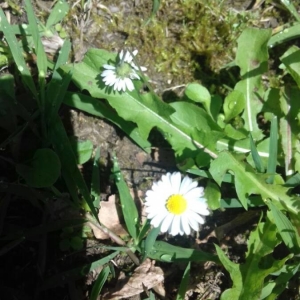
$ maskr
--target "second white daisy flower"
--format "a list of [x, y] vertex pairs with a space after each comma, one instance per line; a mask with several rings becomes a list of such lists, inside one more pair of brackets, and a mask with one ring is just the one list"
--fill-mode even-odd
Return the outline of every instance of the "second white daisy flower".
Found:
[[[103, 66], [105, 70], [101, 73], [101, 77], [103, 77], [103, 82], [108, 86], [112, 86], [114, 90], [119, 91], [127, 91], [125, 90], [133, 91], [134, 87], [132, 80], [137, 79], [139, 80], [140, 78], [136, 71], [139, 69], [133, 61], [133, 57], [138, 53], [138, 50], [135, 50], [132, 52], [133, 56], [131, 54], [129, 51], [124, 51], [122, 50], [119, 55], [119, 61], [116, 66], [105, 64]], [[144, 66], [139, 68], [143, 71], [147, 70]]]
[[152, 189], [146, 192], [145, 207], [146, 205], [147, 218], [151, 219], [151, 223], [155, 228], [160, 226], [161, 232], [168, 232], [173, 236], [178, 234], [183, 235], [184, 233], [188, 235], [191, 233], [191, 228], [197, 231], [199, 228], [199, 224], [203, 224], [205, 219], [201, 216], [209, 215], [208, 207], [204, 195], [204, 191], [203, 187], [198, 187], [198, 183], [187, 176], [185, 176], [182, 181], [180, 172], [164, 174], [161, 180], [153, 184]]

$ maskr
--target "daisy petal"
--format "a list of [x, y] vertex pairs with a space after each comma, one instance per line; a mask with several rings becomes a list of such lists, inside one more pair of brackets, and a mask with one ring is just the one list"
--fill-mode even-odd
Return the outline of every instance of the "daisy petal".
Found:
[[179, 217], [178, 215], [174, 217], [173, 220], [171, 227], [169, 229], [169, 233], [174, 236], [181, 232], [180, 227], [180, 215]]
[[174, 218], [174, 215], [170, 214], [169, 213], [163, 221], [161, 225], [161, 232], [165, 232], [169, 230], [171, 224]]
[[185, 234], [189, 235], [191, 232], [191, 230], [189, 224], [188, 219], [186, 214], [183, 214], [181, 218], [181, 225], [182, 229], [185, 233]]

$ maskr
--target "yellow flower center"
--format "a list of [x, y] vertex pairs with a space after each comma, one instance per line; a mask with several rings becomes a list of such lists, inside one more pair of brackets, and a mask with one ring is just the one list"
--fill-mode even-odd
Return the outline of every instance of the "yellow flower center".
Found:
[[178, 215], [182, 214], [186, 210], [187, 206], [187, 202], [185, 198], [181, 195], [177, 194], [173, 195], [171, 195], [168, 199], [166, 203], [166, 207], [169, 212], [173, 214]]

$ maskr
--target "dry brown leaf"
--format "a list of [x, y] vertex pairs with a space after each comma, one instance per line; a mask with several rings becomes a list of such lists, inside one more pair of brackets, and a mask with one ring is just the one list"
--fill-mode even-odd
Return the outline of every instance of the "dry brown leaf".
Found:
[[[101, 201], [101, 207], [98, 214], [99, 219], [102, 224], [116, 235], [121, 236], [128, 235], [128, 232], [126, 230], [126, 226], [122, 218], [122, 211], [120, 205], [116, 199], [116, 195], [112, 195], [108, 197], [108, 201]], [[141, 198], [143, 196], [143, 192], [139, 190], [137, 192], [130, 188], [130, 193], [135, 202], [140, 215], [142, 216], [142, 224], [146, 220], [144, 213], [141, 212], [143, 205]], [[93, 231], [94, 235], [97, 239], [109, 239], [109, 236], [103, 232], [93, 224], [89, 223], [90, 226]]]
[[[102, 201], [98, 216], [101, 223], [111, 231], [120, 236], [128, 234], [125, 228], [125, 225], [121, 224], [120, 217], [122, 214], [121, 209], [118, 203], [116, 203], [116, 197], [115, 195], [111, 195], [108, 199], [108, 201]], [[93, 231], [94, 235], [97, 239], [107, 239], [110, 237], [109, 236], [101, 231], [101, 230], [90, 223], [89, 225], [90, 225]]]
[[[105, 294], [102, 299], [107, 300], [119, 299], [131, 297], [142, 293], [145, 289], [148, 290], [157, 286], [157, 285], [161, 285], [164, 279], [164, 275], [162, 269], [159, 267], [154, 266], [154, 262], [147, 258], [141, 265], [136, 268], [132, 276], [128, 278], [124, 278], [124, 275], [121, 275], [122, 277], [118, 279], [118, 284], [115, 289]], [[165, 294], [164, 290], [163, 288], [163, 292], [160, 286], [160, 290]]]

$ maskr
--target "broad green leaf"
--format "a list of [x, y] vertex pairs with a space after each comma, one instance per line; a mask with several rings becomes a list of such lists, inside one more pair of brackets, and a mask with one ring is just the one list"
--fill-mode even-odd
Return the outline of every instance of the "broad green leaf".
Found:
[[218, 95], [211, 95], [211, 102], [210, 111], [213, 119], [216, 120], [218, 119], [218, 116], [222, 107], [223, 101], [223, 99]]
[[300, 265], [299, 263], [292, 263], [294, 264], [285, 265], [278, 271], [271, 275], [275, 276], [278, 275], [278, 276], [275, 280], [268, 282], [265, 286], [262, 291], [261, 299], [270, 300], [274, 300], [278, 299], [278, 297], [285, 289], [288, 284], [290, 279], [298, 272]]
[[215, 210], [219, 208], [220, 208], [221, 193], [219, 188], [217, 184], [216, 184], [210, 180], [209, 179], [207, 186], [206, 184], [205, 193], [205, 197], [207, 200], [208, 205], [210, 209]]
[[70, 238], [70, 245], [72, 248], [73, 249], [77, 251], [82, 250], [84, 247], [83, 239], [81, 237], [77, 236]]
[[[226, 198], [224, 199], [220, 199], [220, 207], [223, 208], [241, 208], [243, 207], [241, 203], [238, 199], [234, 198]], [[261, 197], [256, 196], [252, 196], [247, 199], [247, 207], [254, 207], [265, 206], [265, 204], [261, 199]]]
[[131, 195], [122, 175], [116, 158], [114, 155], [113, 160], [113, 166], [112, 171], [119, 194], [121, 205], [122, 210], [126, 226], [129, 233], [136, 243], [138, 243], [137, 239], [138, 235], [139, 215], [134, 200]]
[[92, 97], [83, 94], [67, 92], [63, 100], [65, 104], [93, 115], [99, 117], [104, 118], [108, 120], [113, 123], [120, 128], [136, 143], [146, 152], [150, 153], [151, 149], [151, 145], [146, 139], [142, 138], [138, 129], [133, 123], [125, 121], [124, 119], [117, 115], [113, 109], [101, 101]]
[[245, 109], [242, 116], [245, 122], [245, 127], [252, 135], [255, 140], [263, 138], [257, 123], [257, 114], [261, 112], [263, 105], [263, 89], [261, 76], [268, 70], [268, 54], [267, 43], [271, 35], [271, 30], [267, 29], [246, 28], [238, 39], [238, 45], [236, 57], [236, 63], [240, 68], [242, 80], [237, 83], [235, 87], [235, 91], [239, 91], [244, 95], [245, 101]]
[[245, 108], [245, 100], [244, 95], [241, 91], [234, 90], [226, 97], [223, 106], [223, 108], [225, 116], [225, 122], [228, 122], [240, 114]]
[[60, 175], [61, 164], [58, 156], [53, 150], [49, 149], [38, 149], [35, 153], [32, 159], [22, 164], [18, 164], [16, 167], [17, 172], [24, 178], [27, 184], [33, 187], [39, 188], [48, 187], [52, 186], [57, 180]]
[[196, 161], [195, 159], [198, 168], [206, 167], [209, 166], [212, 159], [208, 154], [203, 151], [199, 151], [196, 157]]
[[82, 141], [78, 141], [77, 139], [73, 138], [70, 141], [71, 145], [75, 155], [76, 155], [78, 165], [79, 164], [83, 164], [87, 162], [91, 158], [93, 150], [93, 145], [91, 141], [90, 140]]
[[104, 284], [106, 281], [110, 272], [110, 268], [111, 267], [107, 266], [106, 267], [102, 269], [100, 273], [94, 283], [93, 286], [89, 299], [92, 300], [97, 300]]
[[153, 246], [153, 247], [148, 256], [150, 258], [161, 261], [166, 262], [188, 262], [193, 261], [197, 262], [206, 261], [213, 261], [219, 263], [218, 259], [215, 255], [198, 250], [186, 248], [178, 247], [162, 241], [156, 241]]
[[263, 200], [271, 199], [274, 204], [280, 209], [287, 210], [297, 215], [299, 213], [300, 209], [299, 201], [286, 194], [289, 189], [281, 185], [271, 184], [267, 184], [266, 181], [267, 176], [264, 174], [255, 173], [253, 169], [249, 165], [230, 153], [224, 151], [212, 162], [209, 170], [216, 182], [217, 182], [220, 186], [224, 175], [229, 171], [234, 174], [234, 178], [235, 186], [239, 199], [245, 208], [247, 209], [247, 198], [251, 195], [261, 195]]
[[287, 69], [299, 87], [300, 87], [300, 49], [296, 46], [294, 45], [288, 49], [280, 58], [280, 59]]
[[205, 110], [196, 105], [195, 104], [181, 101], [178, 101], [170, 104], [170, 106], [175, 110], [170, 117], [173, 122], [182, 128], [187, 132], [192, 129], [190, 127], [196, 128], [200, 131], [207, 131], [212, 130], [217, 131], [221, 131], [220, 127], [215, 123]]
[[244, 264], [237, 264], [230, 261], [219, 246], [215, 245], [219, 258], [226, 269], [229, 273], [233, 282], [232, 288], [225, 290], [221, 296], [221, 300], [243, 299], [260, 300], [265, 278], [269, 275], [281, 269], [284, 265], [286, 261], [292, 257], [292, 254], [280, 260], [276, 260], [270, 255], [279, 242], [276, 236], [277, 233], [276, 226], [268, 220], [264, 223], [259, 223], [257, 228], [250, 235], [248, 242], [248, 250], [246, 256], [246, 260]]
[[[116, 59], [116, 55], [102, 50], [94, 49], [90, 49], [85, 56], [83, 62], [73, 65], [69, 65], [62, 67], [65, 72], [72, 70], [73, 74], [73, 81], [79, 86], [81, 90], [86, 89], [94, 98], [106, 98], [111, 106], [117, 111], [118, 115], [126, 120], [137, 124], [140, 134], [143, 139], [147, 139], [150, 131], [154, 126], [161, 130], [164, 136], [170, 143], [179, 156], [187, 149], [191, 151], [204, 148], [201, 138], [201, 134], [196, 134], [194, 128], [190, 128], [188, 133], [183, 130], [177, 125], [172, 122], [170, 115], [175, 112], [173, 107], [157, 98], [157, 96], [150, 93], [140, 94], [137, 89], [131, 92], [126, 92], [120, 93], [115, 91], [109, 92], [107, 87], [103, 83], [100, 73], [103, 69], [103, 65], [111, 62], [115, 63]], [[204, 149], [213, 157], [217, 156], [212, 150]], [[138, 81], [135, 86], [140, 86]]]
[[184, 272], [179, 288], [178, 293], [176, 299], [177, 300], [183, 300], [185, 299], [185, 295], [188, 287], [190, 275], [191, 262], [189, 262]]
[[298, 173], [295, 174], [286, 181], [284, 185], [288, 187], [295, 187], [299, 185], [300, 185], [300, 174]]
[[189, 84], [188, 84], [185, 90], [185, 95], [191, 100], [195, 102], [198, 102], [202, 104], [207, 112], [210, 114], [211, 114], [210, 110], [211, 102], [211, 96], [208, 90], [203, 86], [197, 83], [191, 83]]
[[247, 138], [248, 137], [248, 133], [245, 129], [241, 128], [236, 129], [230, 124], [226, 124], [225, 128], [224, 129], [225, 134], [226, 132], [227, 137], [232, 139], [235, 140], [242, 140]]

